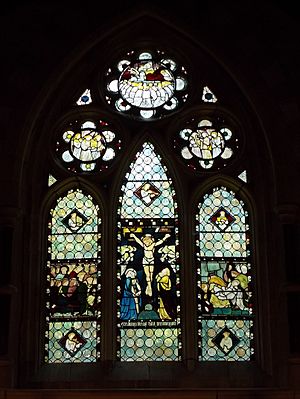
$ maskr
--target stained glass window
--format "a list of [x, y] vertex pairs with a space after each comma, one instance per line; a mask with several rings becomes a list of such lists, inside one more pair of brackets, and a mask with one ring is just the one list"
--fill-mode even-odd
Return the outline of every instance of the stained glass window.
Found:
[[254, 352], [253, 345], [253, 312], [251, 273], [250, 234], [247, 210], [242, 200], [232, 191], [224, 187], [216, 187], [211, 192], [204, 195], [199, 205], [199, 211], [197, 217], [197, 237], [198, 280], [199, 326], [199, 359], [203, 361], [247, 361], [253, 359]]
[[177, 109], [187, 99], [187, 81], [185, 68], [172, 59], [166, 56], [163, 51], [139, 52], [132, 51], [127, 53], [124, 59], [120, 60], [112, 67], [107, 72], [107, 93], [106, 100], [110, 104], [118, 111], [125, 114], [147, 120], [161, 117]]
[[101, 119], [95, 121], [91, 120], [77, 121], [71, 121], [59, 136], [56, 142], [56, 152], [59, 158], [67, 169], [76, 172], [98, 172], [107, 169], [115, 158], [117, 153], [121, 147], [121, 141], [117, 139], [115, 130], [109, 123]]
[[99, 215], [99, 209], [91, 196], [78, 189], [71, 190], [64, 196], [58, 198], [50, 212], [48, 227], [48, 250], [47, 273], [47, 301], [45, 361], [51, 363], [88, 362], [94, 362], [99, 358], [100, 324], [100, 229], [101, 221]]
[[[46, 328], [45, 359], [46, 363], [65, 363], [96, 362], [100, 360], [100, 326], [103, 338], [115, 331], [115, 324], [101, 325], [101, 303], [111, 297], [116, 305], [116, 340], [102, 356], [101, 360], [112, 359], [116, 347], [116, 360], [123, 362], [153, 362], [162, 361], [177, 362], [182, 360], [181, 327], [198, 325], [190, 337], [198, 339], [199, 361], [248, 361], [254, 358], [252, 282], [251, 275], [250, 230], [246, 206], [235, 192], [225, 187], [216, 187], [204, 195], [199, 204], [197, 223], [196, 263], [197, 274], [193, 276], [195, 263], [187, 264], [184, 270], [186, 293], [190, 281], [197, 280], [197, 311], [182, 315], [181, 298], [181, 264], [179, 250], [179, 228], [191, 234], [192, 226], [184, 226], [179, 220], [189, 220], [189, 210], [184, 202], [188, 189], [200, 190], [206, 176], [218, 176], [219, 170], [237, 179], [241, 188], [248, 180], [246, 166], [242, 159], [244, 144], [241, 128], [233, 113], [219, 107], [214, 88], [198, 84], [203, 80], [203, 74], [190, 75], [194, 68], [174, 54], [151, 48], [120, 53], [105, 66], [101, 79], [96, 72], [89, 80], [89, 86], [72, 97], [70, 112], [54, 126], [55, 132], [52, 142], [51, 172], [48, 176], [49, 191], [59, 190], [63, 178], [92, 185], [99, 196], [108, 200], [103, 204], [106, 226], [111, 226], [111, 220], [118, 219], [113, 228], [107, 229], [106, 242], [111, 243], [114, 256], [105, 255], [107, 269], [116, 280], [106, 281], [106, 287], [116, 287], [115, 291], [106, 290], [106, 297], [101, 298], [100, 238], [101, 224], [99, 206], [91, 195], [75, 187], [55, 200], [49, 216], [46, 305]], [[145, 142], [134, 157], [122, 182], [119, 181], [127, 155], [149, 128], [149, 122], [157, 127], [152, 137], [164, 146], [170, 164], [177, 156], [178, 164], [173, 162], [174, 169], [181, 164], [180, 176], [187, 175], [188, 180], [181, 197], [183, 206], [178, 210], [177, 198], [172, 180], [162, 158], [151, 142]], [[192, 353], [189, 331], [186, 331], [186, 353], [189, 357]], [[121, 155], [121, 139], [126, 142], [125, 155]], [[113, 164], [116, 173], [104, 172]], [[194, 108], [186, 110], [188, 98]], [[171, 116], [170, 123], [165, 124], [163, 118]], [[101, 111], [103, 102], [107, 102], [106, 110]], [[114, 190], [121, 185], [120, 195]], [[116, 254], [116, 264], [110, 263]], [[112, 199], [119, 195], [118, 204]], [[179, 117], [173, 123], [175, 112]], [[186, 316], [187, 325], [181, 325]]]
[[211, 169], [214, 165], [219, 169], [227, 165], [228, 160], [233, 156], [234, 152], [238, 147], [238, 140], [223, 119], [202, 119], [192, 118], [185, 123], [185, 127], [180, 131], [174, 141], [174, 146], [177, 152], [189, 167], [195, 170]]
[[178, 222], [177, 205], [172, 181], [168, 176], [166, 167], [162, 164], [161, 159], [151, 143], [145, 143], [137, 154], [124, 181], [118, 212], [118, 342], [119, 346], [118, 357], [121, 361], [178, 361], [181, 357], [180, 350], [181, 346], [180, 333], [181, 329], [180, 318], [180, 297], [178, 251]]

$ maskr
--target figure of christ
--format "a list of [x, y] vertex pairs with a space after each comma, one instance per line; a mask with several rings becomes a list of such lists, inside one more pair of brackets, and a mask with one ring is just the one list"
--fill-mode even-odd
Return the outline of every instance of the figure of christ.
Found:
[[147, 284], [145, 292], [148, 296], [152, 297], [152, 284], [154, 268], [154, 255], [155, 247], [159, 246], [166, 240], [170, 237], [170, 234], [166, 234], [163, 238], [155, 242], [154, 237], [150, 234], [146, 234], [141, 237], [141, 239], [131, 232], [130, 236], [144, 249], [143, 261], [142, 261]]

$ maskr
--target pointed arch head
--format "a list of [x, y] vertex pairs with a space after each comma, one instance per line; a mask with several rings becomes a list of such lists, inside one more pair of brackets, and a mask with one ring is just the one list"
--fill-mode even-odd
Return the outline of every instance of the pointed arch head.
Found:
[[[198, 217], [200, 238], [200, 256], [227, 257], [247, 257], [249, 254], [247, 248], [247, 233], [249, 229], [248, 218], [248, 212], [245, 208], [244, 202], [237, 196], [235, 192], [223, 186], [218, 186], [213, 188], [210, 192], [205, 194], [200, 201]], [[212, 240], [212, 235], [215, 238]]]
[[95, 202], [91, 195], [78, 188], [68, 190], [68, 192], [56, 199], [49, 216], [49, 233], [51, 237], [51, 259], [77, 259], [98, 258], [98, 232], [100, 227], [101, 221], [99, 213], [99, 207]]
[[171, 179], [168, 177], [167, 168], [163, 165], [161, 157], [155, 150], [154, 145], [147, 141], [143, 144], [141, 149], [137, 153], [134, 160], [131, 164], [128, 172], [125, 177], [125, 183], [122, 187], [122, 204], [120, 208], [120, 216], [124, 218], [129, 217], [142, 217], [149, 218], [153, 217], [168, 218], [175, 218], [175, 192], [173, 188]]

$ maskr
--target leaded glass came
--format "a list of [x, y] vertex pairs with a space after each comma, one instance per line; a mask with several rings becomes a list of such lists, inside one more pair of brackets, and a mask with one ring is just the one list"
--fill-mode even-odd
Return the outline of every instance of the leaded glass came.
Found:
[[58, 198], [50, 213], [48, 228], [47, 294], [47, 301], [45, 361], [51, 363], [90, 362], [94, 362], [99, 358], [100, 326], [100, 229], [101, 221], [99, 215], [99, 209], [90, 195], [83, 193], [80, 189], [68, 191], [65, 196]]
[[253, 359], [254, 352], [253, 345], [253, 310], [251, 277], [250, 244], [250, 237], [248, 219], [248, 213], [245, 208], [245, 204], [239, 199], [234, 192], [224, 187], [217, 187], [204, 196], [199, 205], [199, 212], [197, 216], [197, 239], [198, 281], [199, 341], [199, 359], [203, 361], [234, 361], [245, 361]]
[[118, 358], [122, 361], [178, 361], [181, 357], [180, 324], [178, 242], [178, 219], [174, 188], [171, 180], [167, 175], [167, 171], [151, 143], [145, 143], [132, 164], [123, 184], [118, 213], [118, 327]]

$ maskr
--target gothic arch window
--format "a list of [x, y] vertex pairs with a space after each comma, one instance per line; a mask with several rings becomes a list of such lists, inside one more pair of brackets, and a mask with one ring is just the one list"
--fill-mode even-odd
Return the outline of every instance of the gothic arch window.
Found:
[[[228, 368], [232, 362], [248, 363], [257, 361], [257, 311], [252, 311], [257, 288], [252, 284], [256, 268], [254, 241], [250, 232], [255, 232], [254, 215], [249, 214], [249, 203], [244, 198], [252, 198], [254, 172], [251, 160], [256, 159], [257, 152], [247, 118], [248, 106], [238, 86], [207, 53], [178, 34], [176, 48], [166, 41], [167, 35], [149, 37], [148, 32], [132, 46], [131, 33], [110, 42], [103, 39], [86, 56], [86, 65], [73, 65], [66, 77], [62, 96], [55, 102], [43, 127], [47, 141], [47, 160], [37, 175], [46, 183], [39, 197], [44, 198], [57, 192], [52, 204], [48, 222], [48, 257], [44, 265], [46, 288], [46, 325], [43, 346], [44, 362], [48, 366], [68, 366], [74, 382], [78, 380], [72, 364], [90, 363], [101, 375], [103, 386], [110, 384], [116, 363], [125, 387], [128, 378], [146, 380], [148, 376], [138, 374], [145, 364], [157, 373], [159, 362], [168, 362], [169, 367], [181, 367], [191, 361], [197, 370], [194, 384], [198, 383], [201, 368], [209, 362], [223, 364]], [[158, 32], [164, 28], [152, 20], [146, 23], [151, 33], [153, 22]], [[145, 32], [140, 20], [134, 28]], [[66, 183], [70, 190], [62, 193], [61, 189]], [[216, 186], [209, 183], [218, 179]], [[167, 384], [167, 375], [161, 378]], [[91, 191], [81, 188], [91, 186]]]
[[[114, 297], [117, 303], [116, 359], [122, 361], [178, 361], [182, 359], [180, 295], [180, 253], [178, 216], [184, 212], [177, 205], [174, 186], [161, 158], [150, 141], [146, 141], [137, 153], [123, 180], [117, 213], [117, 244], [115, 250], [117, 254], [117, 267], [114, 271], [117, 285]], [[221, 187], [205, 195], [199, 205], [196, 246], [198, 266], [198, 331], [199, 361], [216, 360], [250, 360], [253, 356], [253, 318], [251, 314], [249, 284], [251, 280], [248, 245], [248, 227], [245, 220], [247, 214], [233, 192]], [[56, 207], [52, 209], [49, 235], [48, 290], [49, 295], [46, 340], [46, 362], [95, 362], [101, 360], [99, 340], [101, 330], [99, 280], [99, 237], [100, 219], [96, 219], [99, 206], [79, 190], [71, 191], [64, 197], [58, 199]], [[123, 117], [138, 120], [137, 132], [149, 121], [168, 117], [168, 112], [175, 110], [179, 112], [189, 93], [187, 71], [162, 51], [128, 51], [125, 58], [118, 61], [106, 74], [104, 91], [108, 105]], [[206, 85], [196, 110], [186, 112], [177, 129], [170, 133], [174, 154], [184, 167], [195, 173], [218, 172], [240, 156], [243, 139], [236, 124], [226, 111], [216, 109], [217, 98]], [[83, 176], [87, 180], [108, 170], [118, 158], [122, 160], [121, 141], [109, 112], [104, 118], [94, 111], [88, 113], [83, 110], [57, 126], [52, 148], [54, 162], [70, 173]], [[93, 103], [92, 90], [85, 89], [75, 103], [79, 109]], [[224, 336], [232, 345], [223, 349]], [[214, 104], [211, 110], [208, 105], [202, 111], [201, 104]], [[51, 185], [57, 180], [51, 175], [49, 179]], [[237, 279], [229, 278], [232, 274], [238, 274]], [[238, 287], [232, 290], [237, 281]], [[70, 349], [73, 344], [74, 354]]]

